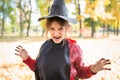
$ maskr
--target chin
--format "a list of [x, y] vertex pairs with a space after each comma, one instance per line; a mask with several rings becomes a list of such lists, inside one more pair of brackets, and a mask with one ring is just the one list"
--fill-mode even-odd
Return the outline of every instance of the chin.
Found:
[[58, 44], [62, 41], [54, 41], [54, 43]]
[[61, 43], [62, 40], [59, 40], [57, 41], [53, 39], [54, 43], [58, 44]]

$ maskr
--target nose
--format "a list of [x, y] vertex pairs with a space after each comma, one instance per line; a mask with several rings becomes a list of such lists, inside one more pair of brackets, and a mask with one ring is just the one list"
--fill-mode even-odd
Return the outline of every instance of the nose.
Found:
[[59, 35], [59, 31], [55, 31], [54, 33], [56, 36]]

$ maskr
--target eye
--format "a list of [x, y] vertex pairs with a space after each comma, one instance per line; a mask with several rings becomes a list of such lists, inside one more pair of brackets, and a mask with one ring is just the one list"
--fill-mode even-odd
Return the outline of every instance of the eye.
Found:
[[60, 28], [59, 29], [59, 30], [63, 30], [63, 27], [62, 27]]
[[55, 30], [55, 29], [51, 27], [50, 30]]

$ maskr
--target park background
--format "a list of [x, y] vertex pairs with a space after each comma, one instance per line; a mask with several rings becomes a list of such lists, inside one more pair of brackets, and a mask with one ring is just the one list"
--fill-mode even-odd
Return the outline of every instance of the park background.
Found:
[[[76, 40], [77, 42], [81, 47], [83, 51], [83, 59], [85, 63], [85, 65], [93, 64], [94, 63], [102, 57], [107, 58], [111, 60], [111, 65], [106, 67], [111, 67], [112, 71], [102, 71], [98, 72], [98, 74], [87, 80], [120, 80], [120, 66], [119, 68], [120, 62], [120, 35], [119, 37], [120, 29], [119, 31], [120, 25], [120, 0], [65, 0], [66, 5], [69, 11], [69, 16], [77, 19], [78, 20], [78, 24], [69, 24], [73, 25], [68, 33], [68, 37], [69, 37]], [[17, 45], [21, 45], [26, 48], [30, 56], [35, 59], [42, 44], [46, 39], [45, 35], [45, 20], [38, 22], [39, 17], [43, 17], [48, 15], [48, 13], [51, 3], [52, 5], [53, 0], [0, 0], [0, 80], [34, 80], [34, 73], [23, 63], [22, 62], [21, 58], [20, 58], [14, 54], [15, 52], [15, 48]]]

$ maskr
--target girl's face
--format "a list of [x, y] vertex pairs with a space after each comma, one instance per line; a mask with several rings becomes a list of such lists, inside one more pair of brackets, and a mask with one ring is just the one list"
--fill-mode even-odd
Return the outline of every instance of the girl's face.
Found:
[[54, 42], [55, 43], [59, 43], [64, 39], [66, 31], [65, 26], [61, 26], [58, 22], [54, 21], [53, 21], [50, 26], [49, 29], [50, 35], [52, 39]]

